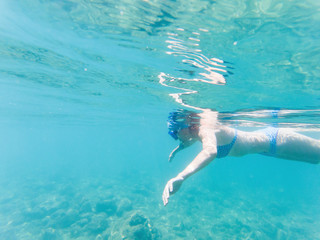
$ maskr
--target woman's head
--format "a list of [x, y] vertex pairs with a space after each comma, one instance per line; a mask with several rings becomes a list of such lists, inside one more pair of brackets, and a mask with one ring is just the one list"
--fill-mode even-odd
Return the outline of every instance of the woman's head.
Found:
[[186, 141], [186, 139], [191, 139], [195, 129], [197, 129], [199, 125], [199, 116], [195, 113], [190, 111], [184, 110], [181, 109], [170, 113], [167, 121], [169, 132], [168, 130], [168, 134], [174, 138], [176, 140], [180, 139], [182, 141]]

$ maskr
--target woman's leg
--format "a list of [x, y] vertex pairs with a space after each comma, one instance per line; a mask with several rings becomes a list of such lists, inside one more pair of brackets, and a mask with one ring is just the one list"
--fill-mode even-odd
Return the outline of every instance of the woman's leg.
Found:
[[320, 163], [320, 141], [285, 129], [279, 129], [277, 138], [276, 157], [292, 160], [294, 160], [306, 162], [316, 164]]

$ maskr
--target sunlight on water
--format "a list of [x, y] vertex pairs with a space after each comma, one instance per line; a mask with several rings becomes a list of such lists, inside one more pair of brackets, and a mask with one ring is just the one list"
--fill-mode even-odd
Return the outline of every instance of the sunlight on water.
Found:
[[[201, 54], [202, 50], [197, 48], [199, 44], [193, 41], [200, 42], [200, 33], [196, 32], [192, 32], [193, 35], [196, 35], [197, 38], [193, 38], [189, 37], [188, 42], [180, 39], [178, 34], [168, 33], [169, 37], [166, 43], [168, 43], [168, 47], [171, 51], [165, 52], [170, 55], [177, 56], [182, 56], [183, 58], [180, 62], [191, 65], [197, 69], [201, 69], [206, 70], [199, 73], [200, 77], [204, 77], [204, 79], [199, 78], [195, 77], [190, 81], [195, 81], [205, 82], [213, 84], [221, 84], [223, 85], [227, 82], [221, 73], [226, 73], [227, 71], [223, 68], [227, 67], [221, 64], [225, 63], [222, 60], [214, 58], [209, 59], [206, 55]], [[188, 70], [189, 75], [195, 75], [194, 71]], [[176, 29], [183, 32], [184, 32], [184, 29]]]

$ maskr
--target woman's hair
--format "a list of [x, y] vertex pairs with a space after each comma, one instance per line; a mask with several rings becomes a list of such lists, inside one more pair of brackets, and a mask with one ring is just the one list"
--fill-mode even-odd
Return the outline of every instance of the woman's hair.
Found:
[[194, 127], [195, 126], [199, 126], [199, 119], [200, 119], [197, 113], [191, 111], [180, 109], [177, 110], [169, 113], [168, 119], [167, 121], [168, 131], [169, 129], [168, 134], [174, 138], [175, 140], [179, 140], [177, 135], [180, 130], [186, 128]]

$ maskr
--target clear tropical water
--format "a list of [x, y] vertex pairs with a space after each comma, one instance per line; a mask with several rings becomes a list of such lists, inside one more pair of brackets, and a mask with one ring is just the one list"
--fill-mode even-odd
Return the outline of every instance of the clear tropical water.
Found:
[[1, 131], [0, 204], [0, 239], [273, 239], [320, 239], [320, 166], [254, 155], [237, 158], [228, 157], [218, 160], [188, 180], [177, 194], [172, 197], [168, 206], [163, 208], [161, 197], [166, 182], [184, 168], [198, 152], [201, 146], [196, 145], [178, 155], [173, 163], [167, 163], [168, 154], [177, 144], [167, 135], [166, 120], [169, 112], [177, 108], [196, 109], [208, 108], [220, 112], [220, 121], [235, 128], [249, 128], [277, 124], [319, 139], [320, 73], [320, 4], [316, 1], [157, 1], [57, 0], [53, 1], [31, 0], [1, 0], [0, 5], [0, 126]]

